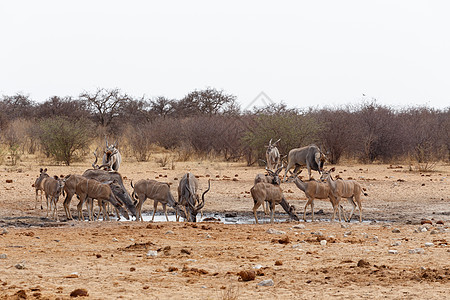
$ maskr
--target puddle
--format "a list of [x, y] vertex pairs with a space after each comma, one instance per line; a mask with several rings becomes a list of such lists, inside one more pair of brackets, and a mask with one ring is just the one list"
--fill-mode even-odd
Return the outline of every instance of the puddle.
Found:
[[[255, 220], [253, 214], [244, 214], [240, 215], [237, 213], [209, 213], [203, 215], [202, 219], [198, 213], [197, 217], [198, 222], [218, 222], [224, 224], [255, 224]], [[287, 215], [280, 215], [276, 214], [274, 218], [274, 222], [279, 223], [285, 222], [289, 220]], [[154, 218], [154, 222], [168, 222], [164, 214], [157, 212]], [[260, 224], [270, 223], [270, 216], [265, 216], [261, 213], [262, 214], [258, 214], [258, 220]], [[146, 222], [151, 222], [152, 218], [152, 213], [148, 214], [143, 214], [143, 220]], [[315, 218], [315, 222], [330, 222], [330, 219], [324, 218]], [[168, 214], [169, 222], [176, 222], [176, 219], [175, 215]], [[368, 224], [374, 221], [372, 220], [363, 220], [362, 224]], [[352, 218], [351, 223], [359, 223], [358, 218]], [[180, 222], [184, 222], [184, 218], [180, 218]], [[307, 218], [307, 223], [311, 223], [311, 220]], [[341, 224], [349, 224], [346, 222], [342, 221]], [[121, 219], [121, 221], [130, 221], [132, 220], [127, 220]], [[333, 222], [340, 223], [337, 219]], [[300, 215], [301, 221], [303, 224], [303, 219], [302, 219]], [[384, 221], [375, 221], [378, 223]], [[235, 216], [228, 216], [233, 215]]]
[[[229, 214], [223, 213], [211, 213], [209, 214], [204, 214], [202, 219], [199, 213], [197, 216], [197, 222], [218, 222], [224, 224], [255, 224], [255, 219], [253, 215], [242, 215], [234, 214], [234, 217], [224, 216]], [[167, 222], [166, 216], [161, 213], [156, 213], [154, 218], [154, 222]], [[270, 223], [270, 216], [266, 217], [258, 214], [259, 223]], [[152, 213], [148, 214], [142, 214], [144, 222], [150, 222], [152, 219]], [[277, 218], [277, 216], [274, 217], [274, 221], [279, 223], [287, 221], [287, 214], [285, 217]], [[176, 222], [176, 216], [168, 214], [169, 222]], [[132, 220], [127, 220], [121, 219], [121, 221], [130, 221]], [[182, 217], [179, 221], [184, 221]]]

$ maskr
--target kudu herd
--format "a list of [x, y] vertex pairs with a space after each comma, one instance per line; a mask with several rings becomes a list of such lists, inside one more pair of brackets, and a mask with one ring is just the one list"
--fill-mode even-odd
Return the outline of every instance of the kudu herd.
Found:
[[[35, 209], [39, 201], [38, 197], [40, 191], [40, 205], [42, 210], [42, 195], [45, 194], [47, 205], [47, 218], [51, 212], [53, 218], [58, 220], [57, 203], [62, 193], [65, 198], [63, 204], [65, 214], [68, 220], [73, 219], [70, 209], [70, 202], [75, 194], [79, 200], [77, 206], [78, 220], [84, 220], [82, 208], [86, 204], [89, 221], [94, 220], [93, 200], [97, 199], [100, 210], [98, 217], [103, 214], [103, 220], [109, 220], [109, 215], [106, 208], [107, 203], [114, 207], [118, 220], [121, 215], [127, 219], [131, 216], [143, 222], [142, 207], [147, 198], [153, 200], [153, 222], [158, 203], [162, 204], [164, 213], [168, 222], [167, 205], [175, 210], [176, 222], [180, 216], [186, 221], [197, 222], [197, 216], [205, 205], [205, 194], [209, 192], [211, 187], [210, 178], [208, 182], [208, 188], [199, 196], [199, 181], [193, 173], [188, 172], [180, 179], [177, 190], [179, 195], [176, 201], [171, 192], [170, 184], [149, 179], [138, 180], [135, 184], [131, 181], [132, 192], [131, 197], [124, 185], [122, 176], [118, 172], [121, 162], [121, 156], [117, 146], [117, 141], [110, 146], [106, 138], [106, 148], [103, 154], [102, 165], [97, 165], [98, 158], [97, 149], [94, 153], [95, 159], [91, 169], [86, 170], [82, 175], [72, 174], [65, 176], [49, 176], [46, 169], [40, 169], [40, 173], [34, 184], [35, 192]], [[342, 213], [345, 221], [348, 221], [340, 203], [340, 198], [347, 198], [352, 207], [348, 220], [353, 216], [356, 206], [359, 210], [359, 221], [362, 222], [361, 192], [365, 195], [360, 184], [353, 180], [333, 179], [331, 175], [335, 168], [326, 171], [323, 167], [326, 158], [322, 151], [315, 145], [290, 150], [283, 182], [294, 183], [305, 195], [307, 199], [303, 213], [303, 220], [306, 221], [306, 208], [311, 205], [312, 221], [314, 221], [314, 199], [327, 199], [332, 203], [333, 213], [331, 220], [335, 221], [336, 211], [340, 222]], [[294, 207], [286, 201], [281, 185], [280, 172], [284, 169], [284, 164], [276, 145], [280, 139], [273, 143], [271, 138], [267, 147], [265, 166], [266, 174], [257, 174], [250, 191], [253, 201], [253, 214], [258, 225], [257, 209], [262, 205], [266, 215], [270, 213], [270, 223], [274, 222], [275, 205], [279, 204], [288, 215], [295, 221], [299, 220]], [[307, 166], [309, 181], [303, 181], [300, 175], [302, 166]], [[311, 170], [318, 171], [321, 175], [320, 182], [311, 178]], [[294, 172], [289, 171], [294, 166]]]

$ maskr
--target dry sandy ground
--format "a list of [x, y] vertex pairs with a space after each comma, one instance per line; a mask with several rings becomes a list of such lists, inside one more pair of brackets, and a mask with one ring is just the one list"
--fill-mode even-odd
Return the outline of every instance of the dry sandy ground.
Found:
[[[332, 207], [328, 201], [315, 200], [315, 211], [324, 210], [317, 217], [320, 221], [311, 223], [309, 213], [306, 222], [289, 222], [278, 206], [275, 224], [244, 225], [203, 222], [193, 224], [170, 222], [94, 222], [66, 221], [60, 199], [59, 208], [60, 223], [45, 217], [45, 210], [35, 209], [34, 190], [31, 186], [44, 164], [25, 162], [15, 168], [0, 165], [0, 299], [28, 298], [51, 299], [69, 299], [74, 289], [85, 289], [91, 299], [247, 299], [289, 299], [334, 298], [445, 299], [450, 293], [450, 230], [449, 165], [438, 165], [433, 173], [408, 172], [405, 165], [401, 168], [392, 168], [388, 165], [361, 165], [343, 164], [336, 167], [342, 178], [356, 178], [367, 190], [368, 196], [363, 198], [363, 224], [353, 221], [349, 223], [329, 222]], [[138, 163], [125, 161], [121, 168], [127, 188], [131, 191], [130, 180], [158, 177], [160, 181], [172, 182], [172, 192], [176, 196], [177, 179], [188, 170], [199, 176], [201, 189], [207, 188], [207, 177], [211, 178], [211, 190], [206, 197], [205, 212], [236, 212], [240, 217], [251, 216], [252, 201], [249, 192], [254, 176], [263, 169], [219, 162], [190, 162], [176, 163], [175, 170], [164, 169], [153, 163]], [[282, 184], [289, 203], [296, 206], [301, 216], [306, 199], [294, 184]], [[69, 167], [46, 165], [50, 175], [81, 173], [90, 165], [86, 162]], [[237, 274], [242, 271], [256, 272], [255, 280], [245, 281]], [[258, 286], [264, 280], [273, 280], [273, 286]], [[152, 201], [147, 200], [145, 207], [147, 213], [152, 211]], [[421, 219], [429, 219], [433, 224], [420, 225]], [[414, 249], [422, 248], [422, 253], [409, 253]], [[76, 200], [71, 204], [74, 213]], [[343, 203], [347, 211], [350, 205]]]

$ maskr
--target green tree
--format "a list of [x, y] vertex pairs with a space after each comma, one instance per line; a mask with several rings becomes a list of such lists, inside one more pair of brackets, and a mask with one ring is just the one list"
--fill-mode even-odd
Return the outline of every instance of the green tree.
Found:
[[55, 118], [42, 120], [39, 124], [39, 138], [42, 145], [49, 154], [54, 157], [56, 161], [61, 161], [68, 165], [75, 159], [77, 150], [82, 150], [88, 147], [92, 134], [92, 123], [86, 119], [70, 120], [64, 117], [57, 117]]

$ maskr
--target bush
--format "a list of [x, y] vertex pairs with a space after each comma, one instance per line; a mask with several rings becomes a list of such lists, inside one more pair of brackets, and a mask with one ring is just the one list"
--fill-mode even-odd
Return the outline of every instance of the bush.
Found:
[[39, 126], [39, 139], [44, 149], [58, 161], [64, 162], [67, 165], [71, 165], [70, 164], [76, 156], [76, 151], [83, 150], [89, 145], [93, 130], [92, 129], [93, 127], [91, 122], [85, 119], [73, 120], [72, 121], [64, 117], [57, 117], [52, 119], [45, 119], [40, 121]]

